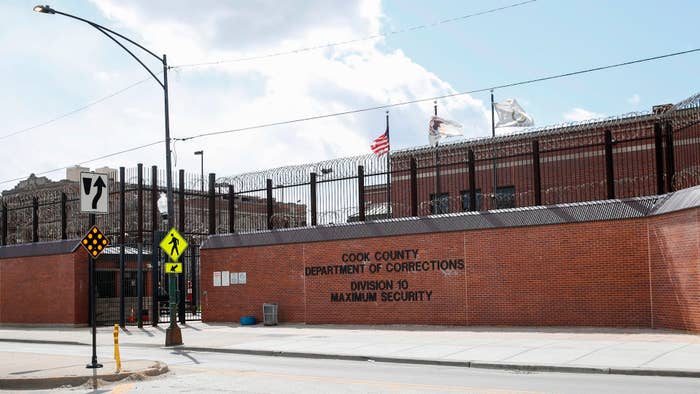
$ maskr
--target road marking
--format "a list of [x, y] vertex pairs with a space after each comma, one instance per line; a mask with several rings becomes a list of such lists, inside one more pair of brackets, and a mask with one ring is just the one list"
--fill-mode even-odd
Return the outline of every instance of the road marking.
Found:
[[298, 375], [275, 373], [256, 372], [232, 370], [215, 370], [198, 367], [178, 366], [178, 368], [186, 369], [214, 374], [242, 376], [240, 377], [264, 378], [283, 379], [302, 382], [317, 382], [349, 385], [370, 386], [397, 391], [403, 389], [411, 389], [427, 391], [474, 392], [492, 394], [509, 394], [513, 393], [522, 394], [532, 394], [541, 392], [520, 390], [459, 386], [407, 383], [387, 381], [361, 380], [355, 379], [328, 377], [305, 375]]
[[130, 383], [120, 384], [110, 391], [110, 393], [115, 394], [120, 394], [125, 393], [132, 390], [134, 388], [135, 384], [134, 382]]

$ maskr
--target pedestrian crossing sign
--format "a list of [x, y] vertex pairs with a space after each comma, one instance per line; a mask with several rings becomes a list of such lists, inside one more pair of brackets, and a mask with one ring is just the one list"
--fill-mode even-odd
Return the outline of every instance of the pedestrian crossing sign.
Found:
[[179, 257], [182, 255], [188, 246], [188, 244], [179, 232], [173, 227], [165, 236], [159, 245], [162, 250], [171, 258], [173, 262], [178, 262]]

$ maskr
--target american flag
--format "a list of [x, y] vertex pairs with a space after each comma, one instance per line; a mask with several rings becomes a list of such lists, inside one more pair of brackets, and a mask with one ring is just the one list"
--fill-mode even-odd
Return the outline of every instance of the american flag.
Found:
[[371, 146], [372, 151], [377, 155], [381, 156], [389, 151], [390, 147], [389, 144], [389, 140], [388, 131], [387, 131], [381, 135], [374, 140]]

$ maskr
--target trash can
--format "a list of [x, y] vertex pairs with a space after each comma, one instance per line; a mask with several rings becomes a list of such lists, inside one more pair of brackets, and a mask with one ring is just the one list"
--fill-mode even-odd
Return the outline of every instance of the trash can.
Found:
[[269, 326], [278, 324], [278, 304], [274, 303], [263, 303], [263, 317], [264, 325]]

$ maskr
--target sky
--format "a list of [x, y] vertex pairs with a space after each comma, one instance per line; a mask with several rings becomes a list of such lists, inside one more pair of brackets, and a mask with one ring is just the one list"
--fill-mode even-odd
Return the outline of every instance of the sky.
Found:
[[[57, 0], [50, 4], [54, 9], [96, 22], [139, 43], [159, 56], [167, 53], [169, 90], [173, 169], [199, 174], [201, 158], [193, 152], [204, 150], [204, 171], [224, 176], [371, 153], [370, 144], [385, 128], [384, 108], [319, 119], [182, 140], [192, 136], [349, 111], [469, 91], [686, 50], [700, 47], [695, 28], [700, 2], [692, 0], [614, 0], [537, 0], [479, 16], [461, 17], [526, 1], [312, 0], [262, 1], [182, 0]], [[65, 167], [83, 163], [87, 167], [135, 167], [137, 163], [165, 168], [164, 116], [162, 88], [132, 57], [93, 27], [68, 17], [33, 12], [34, 0], [0, 1], [0, 85], [4, 94], [0, 95], [0, 190], [10, 189], [33, 172], [57, 180], [65, 178]], [[698, 92], [700, 52], [593, 73], [495, 90], [495, 101], [516, 98], [538, 127], [649, 110], [654, 104], [675, 103]], [[466, 139], [490, 136], [490, 96], [487, 91], [438, 100], [438, 115], [462, 123]], [[392, 150], [428, 145], [427, 126], [433, 111], [432, 100], [389, 108]], [[147, 53], [128, 47], [161, 78], [162, 64]], [[151, 143], [155, 145], [97, 160], [91, 160]], [[353, 42], [302, 51], [294, 50], [347, 41]], [[217, 64], [186, 66], [210, 61]]]

